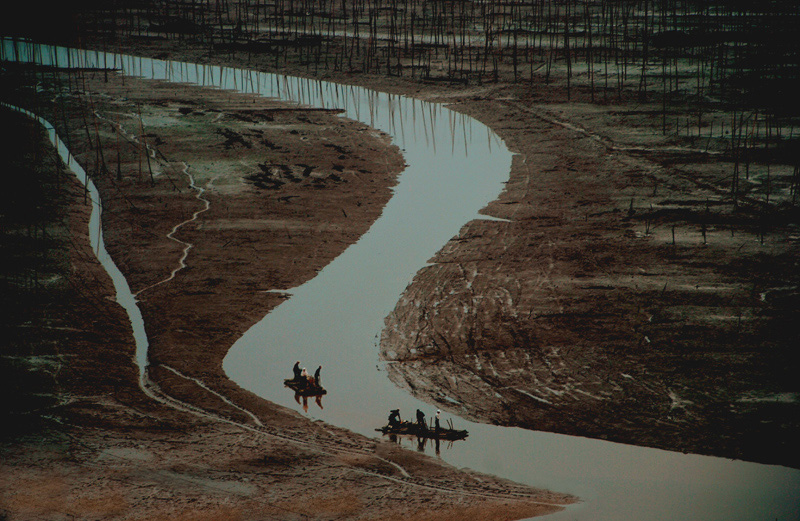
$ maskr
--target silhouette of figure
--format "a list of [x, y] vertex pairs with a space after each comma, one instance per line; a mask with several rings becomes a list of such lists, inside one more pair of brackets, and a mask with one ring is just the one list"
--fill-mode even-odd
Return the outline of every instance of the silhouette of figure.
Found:
[[298, 361], [294, 364], [293, 368], [294, 380], [299, 380], [301, 376], [301, 370], [299, 364], [301, 363]]
[[418, 426], [424, 429], [426, 427], [425, 420], [425, 416], [423, 412], [421, 410], [417, 409], [416, 414], [417, 422]]
[[314, 380], [317, 386], [321, 386], [320, 374], [322, 365], [321, 367], [321, 364], [316, 370], [314, 374]]
[[400, 423], [400, 418], [399, 409], [394, 409], [389, 416], [388, 421], [389, 421], [389, 425], [392, 427], [398, 426]]

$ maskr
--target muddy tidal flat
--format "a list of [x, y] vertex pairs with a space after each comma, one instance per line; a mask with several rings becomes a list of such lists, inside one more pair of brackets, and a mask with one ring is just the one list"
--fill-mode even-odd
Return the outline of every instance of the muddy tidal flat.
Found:
[[[256, 510], [269, 518], [342, 516], [375, 519], [424, 516], [433, 508], [446, 520], [473, 515], [512, 519], [548, 512], [571, 499], [454, 468], [383, 441], [312, 423], [298, 413], [274, 406], [237, 388], [221, 374], [221, 359], [236, 336], [285, 298], [280, 291], [308, 279], [361, 234], [378, 215], [404, 162], [396, 147], [371, 130], [330, 113], [304, 110], [234, 93], [118, 76], [114, 73], [24, 69], [3, 76], [6, 101], [37, 113], [55, 124], [103, 193], [106, 245], [137, 296], [150, 341], [150, 385], [169, 400], [154, 401], [139, 386], [129, 322], [114, 301], [112, 284], [92, 255], [87, 228], [89, 209], [81, 186], [61, 165], [38, 125], [14, 111], [3, 109], [4, 123], [22, 130], [5, 143], [9, 170], [20, 173], [6, 205], [4, 308], [17, 310], [4, 319], [3, 369], [7, 400], [3, 448], [3, 511], [10, 519], [103, 518], [136, 519], [236, 519]], [[52, 113], [52, 98], [66, 97], [62, 113]], [[38, 80], [42, 89], [32, 97], [29, 85]], [[182, 268], [180, 262], [187, 245], [191, 246]], [[83, 119], [93, 121], [88, 134]]]
[[[386, 135], [331, 110], [320, 110], [230, 91], [122, 75], [117, 71], [2, 63], [1, 102], [30, 111], [50, 121], [102, 193], [105, 245], [138, 299], [149, 341], [147, 393], [142, 387], [129, 320], [114, 301], [114, 287], [89, 246], [87, 194], [58, 157], [39, 125], [11, 108], [0, 108], [6, 135], [0, 157], [8, 183], [0, 201], [2, 293], [0, 377], [4, 385], [0, 445], [0, 519], [250, 519], [254, 511], [266, 519], [523, 519], [557, 511], [582, 499], [463, 469], [384, 439], [361, 436], [264, 400], [227, 379], [221, 364], [229, 349], [242, 334], [366, 233], [386, 205], [405, 165], [403, 151]], [[257, 47], [150, 34], [106, 39], [99, 30], [81, 36], [81, 46], [161, 59], [269, 71], [363, 86], [438, 103], [478, 120], [496, 132], [515, 156], [503, 192], [455, 236], [416, 274], [391, 311], [375, 347], [393, 383], [433, 406], [471, 421], [613, 441], [633, 445], [799, 468], [800, 394], [797, 384], [798, 292], [797, 169], [795, 120], [749, 107], [748, 118], [721, 102], [701, 105], [658, 99], [642, 67], [639, 89], [599, 90], [594, 72], [570, 77], [563, 61], [530, 65], [530, 76], [518, 79], [516, 55], [499, 61], [495, 75], [455, 80], [451, 62], [432, 60], [425, 76], [412, 64], [401, 74], [337, 63], [313, 67], [299, 44], [286, 57]]]

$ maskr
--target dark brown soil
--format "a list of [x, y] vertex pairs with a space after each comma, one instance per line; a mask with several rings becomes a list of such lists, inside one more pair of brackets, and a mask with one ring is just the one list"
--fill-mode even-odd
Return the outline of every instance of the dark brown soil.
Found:
[[[794, 346], [798, 334], [796, 229], [790, 222], [770, 227], [761, 241], [762, 209], [757, 199], [733, 211], [720, 199], [721, 190], [694, 168], [688, 143], [654, 143], [645, 150], [626, 151], [648, 129], [631, 116], [628, 129], [608, 126], [607, 110], [575, 104], [568, 107], [532, 106], [509, 101], [459, 104], [498, 130], [517, 154], [505, 193], [486, 212], [512, 222], [472, 221], [434, 258], [434, 265], [420, 272], [388, 320], [382, 341], [382, 354], [393, 363], [393, 380], [448, 408], [448, 397], [464, 404], [467, 414], [481, 420], [677, 450], [797, 466], [800, 462], [794, 439], [800, 427]], [[663, 151], [667, 145], [688, 148], [677, 152]], [[731, 165], [716, 163], [721, 171]]]

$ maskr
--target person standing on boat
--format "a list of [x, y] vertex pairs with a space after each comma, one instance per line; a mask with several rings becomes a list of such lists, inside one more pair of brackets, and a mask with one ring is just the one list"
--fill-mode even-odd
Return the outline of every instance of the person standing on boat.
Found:
[[316, 386], [321, 387], [320, 376], [321, 368], [321, 364], [316, 370], [314, 374], [314, 381], [316, 385]]
[[299, 364], [301, 363], [298, 361], [294, 364], [293, 368], [294, 380], [299, 380], [301, 376], [301, 370]]
[[435, 420], [435, 433], [436, 431], [437, 435], [440, 430], [440, 411], [438, 408], [436, 413]]
[[394, 427], [399, 426], [400, 422], [401, 422], [400, 418], [399, 409], [395, 409], [393, 410], [392, 410], [390, 415], [388, 419], [390, 427]]
[[424, 430], [426, 429], [425, 419], [425, 415], [421, 410], [417, 409], [416, 414], [418, 427], [419, 427]]

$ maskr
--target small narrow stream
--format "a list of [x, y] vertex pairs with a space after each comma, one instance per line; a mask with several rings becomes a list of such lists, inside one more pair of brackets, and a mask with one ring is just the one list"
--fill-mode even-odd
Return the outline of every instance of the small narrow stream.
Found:
[[[312, 372], [322, 364], [322, 381], [328, 392], [319, 405], [312, 400], [305, 415], [373, 437], [375, 428], [384, 424], [390, 409], [398, 408], [409, 419], [418, 407], [430, 417], [436, 407], [415, 399], [388, 381], [376, 346], [383, 322], [416, 272], [468, 221], [481, 217], [477, 212], [500, 193], [509, 173], [512, 155], [496, 135], [481, 123], [434, 104], [355, 87], [256, 72], [41, 46], [21, 46], [3, 41], [3, 59], [76, 66], [114, 67], [133, 75], [244, 91], [318, 107], [346, 109], [345, 116], [388, 133], [402, 150], [408, 165], [383, 213], [366, 234], [306, 284], [288, 291], [292, 296], [235, 342], [224, 362], [224, 370], [237, 384], [275, 403], [303, 411], [283, 382], [298, 359]], [[458, 403], [443, 415], [471, 433], [465, 441], [441, 448], [440, 457], [458, 467], [467, 467], [536, 486], [577, 495], [583, 502], [547, 519], [622, 520], [800, 520], [800, 471], [783, 467], [678, 453], [562, 435], [474, 423], [458, 418]], [[136, 357], [143, 369], [146, 358], [146, 337], [136, 338], [145, 351]]]
[[140, 385], [144, 388], [144, 381], [146, 377], [147, 357], [147, 339], [142, 316], [135, 298], [131, 291], [127, 281], [106, 250], [102, 231], [101, 212], [102, 204], [99, 192], [94, 184], [80, 165], [74, 158], [65, 143], [61, 140], [52, 124], [39, 116], [19, 107], [0, 102], [2, 106], [18, 111], [39, 123], [47, 132], [48, 137], [59, 155], [68, 168], [85, 187], [89, 202], [92, 208], [88, 225], [90, 245], [96, 257], [110, 277], [116, 292], [115, 300], [126, 312], [130, 320], [136, 345], [135, 361], [138, 368]]

